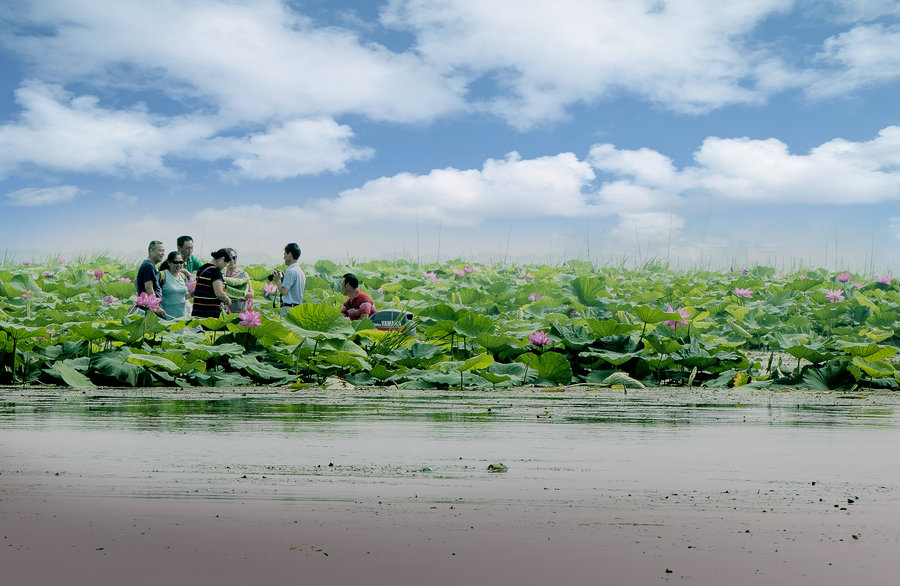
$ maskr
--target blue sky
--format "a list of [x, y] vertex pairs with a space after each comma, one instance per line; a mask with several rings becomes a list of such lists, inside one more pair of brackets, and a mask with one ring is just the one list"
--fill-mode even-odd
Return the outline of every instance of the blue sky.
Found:
[[192, 234], [202, 256], [224, 245], [237, 248], [244, 262], [278, 261], [285, 242], [298, 241], [305, 261], [386, 258], [561, 262], [575, 257], [606, 265], [664, 260], [679, 268], [764, 264], [780, 268], [817, 267], [881, 274], [900, 273], [900, 5], [893, 0], [440, 0], [255, 0], [26, 0], [0, 14], [0, 252], [16, 257], [97, 251], [140, 257], [150, 239], [162, 239], [170, 250], [178, 234]]

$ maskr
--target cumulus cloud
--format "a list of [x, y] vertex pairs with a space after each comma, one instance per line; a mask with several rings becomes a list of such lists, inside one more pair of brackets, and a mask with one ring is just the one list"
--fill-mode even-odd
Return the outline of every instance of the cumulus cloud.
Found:
[[139, 107], [128, 110], [109, 110], [100, 106], [96, 97], [87, 95], [72, 96], [58, 86], [30, 80], [16, 91], [16, 101], [24, 108], [20, 120], [0, 126], [0, 173], [7, 173], [18, 166], [29, 164], [60, 171], [167, 175], [163, 158], [171, 151], [182, 149], [209, 130], [202, 122], [195, 120], [174, 119], [166, 120]]
[[333, 119], [323, 118], [311, 120], [291, 120], [267, 132], [239, 138], [223, 137], [212, 139], [205, 150], [207, 156], [231, 158], [236, 169], [234, 175], [244, 178], [257, 179], [284, 179], [306, 174], [314, 174], [326, 171], [336, 172], [344, 169], [348, 161], [368, 159], [374, 153], [373, 149], [354, 147], [350, 142], [354, 134], [349, 126], [337, 124]]
[[[501, 90], [490, 105], [495, 112], [521, 127], [562, 116], [565, 106], [581, 101], [592, 101], [622, 89], [677, 111], [698, 113], [729, 104], [759, 102], [763, 96], [754, 88], [768, 72], [779, 73], [775, 57], [747, 44], [747, 37], [763, 19], [791, 8], [788, 0], [767, 0], [752, 2], [722, 2], [715, 0], [672, 2], [619, 2], [612, 0], [559, 0], [555, 2], [531, 2], [525, 10], [517, 0], [453, 0], [439, 4], [420, 0], [392, 0], [381, 16], [384, 24], [408, 29], [417, 35], [417, 50], [440, 68], [463, 70], [493, 80]], [[782, 75], [779, 86], [788, 79]]]
[[121, 206], [128, 207], [135, 206], [139, 201], [137, 197], [123, 192], [116, 192], [112, 194], [111, 193], [110, 197]]
[[75, 197], [84, 192], [75, 186], [67, 185], [62, 186], [39, 188], [26, 188], [7, 193], [8, 205], [16, 206], [29, 207], [46, 206], [60, 203], [73, 201]]
[[38, 0], [29, 3], [28, 24], [49, 28], [54, 34], [11, 38], [10, 46], [26, 54], [44, 77], [62, 82], [88, 80], [96, 84], [125, 82], [137, 88], [161, 91], [191, 107], [210, 107], [233, 121], [246, 120], [262, 122], [274, 117], [288, 118], [355, 113], [381, 120], [418, 121], [461, 108], [461, 85], [451, 76], [445, 76], [425, 64], [413, 53], [395, 53], [360, 38], [353, 32], [335, 27], [319, 27], [279, 0], [260, 0], [249, 4], [211, 0], [159, 0], [149, 4], [140, 0], [119, 0], [112, 6], [105, 0], [70, 2]]
[[712, 199], [723, 205], [764, 204], [852, 204], [885, 202], [900, 199], [900, 127], [892, 126], [884, 129], [871, 141], [857, 142], [835, 139], [810, 150], [807, 154], [791, 154], [788, 145], [777, 139], [753, 140], [746, 138], [707, 138], [694, 154], [695, 165], [677, 171], [670, 166], [665, 156], [645, 149], [640, 151], [619, 150], [609, 144], [592, 147], [590, 158], [593, 164], [613, 177], [607, 185], [629, 195], [644, 193], [647, 205], [669, 201], [670, 205], [687, 197]]
[[590, 165], [570, 153], [524, 160], [516, 153], [512, 153], [502, 160], [488, 159], [481, 169], [460, 170], [451, 168], [434, 170], [424, 176], [404, 173], [367, 182], [362, 187], [343, 191], [334, 202], [323, 203], [322, 208], [334, 214], [361, 212], [368, 218], [439, 221], [449, 225], [477, 225], [490, 218], [572, 217], [591, 212], [591, 204], [585, 188], [595, 176]]
[[894, 81], [900, 79], [900, 25], [889, 26], [876, 24], [855, 27], [851, 30], [828, 39], [818, 57], [823, 63], [835, 67], [833, 72], [823, 74], [808, 90], [809, 94], [819, 98], [848, 93], [862, 87]]

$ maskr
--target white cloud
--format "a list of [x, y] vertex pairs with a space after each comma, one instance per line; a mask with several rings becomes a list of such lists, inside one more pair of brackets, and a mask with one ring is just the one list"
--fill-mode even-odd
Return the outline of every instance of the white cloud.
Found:
[[345, 169], [347, 161], [368, 159], [375, 152], [371, 149], [354, 147], [349, 143], [354, 134], [349, 126], [341, 125], [330, 119], [324, 118], [312, 120], [292, 120], [264, 134], [257, 134], [240, 138], [227, 138], [223, 137], [212, 139], [205, 151], [208, 156], [234, 158], [235, 175], [253, 179], [283, 179], [308, 174], [314, 174], [326, 171], [336, 172]]
[[65, 202], [70, 202], [83, 191], [74, 186], [68, 185], [51, 187], [41, 188], [26, 188], [7, 193], [6, 196], [9, 200], [8, 205], [27, 207], [47, 206]]
[[616, 177], [603, 188], [626, 194], [618, 199], [632, 202], [632, 207], [648, 208], [654, 205], [675, 205], [686, 198], [713, 199], [721, 205], [764, 204], [852, 204], [885, 202], [900, 199], [900, 127], [893, 126], [883, 129], [872, 141], [858, 142], [835, 139], [821, 145], [802, 155], [792, 154], [786, 144], [777, 139], [753, 140], [746, 138], [707, 138], [693, 156], [697, 164], [675, 172], [668, 166], [666, 157], [652, 151], [619, 151], [608, 145], [597, 145], [591, 152], [591, 162]]
[[163, 92], [188, 104], [198, 98], [232, 121], [248, 120], [262, 123], [273, 117], [288, 118], [356, 113], [376, 119], [403, 121], [423, 121], [461, 107], [460, 83], [427, 67], [415, 53], [399, 54], [362, 40], [350, 31], [329, 27], [318, 27], [278, 0], [258, 0], [249, 4], [216, 0], [160, 0], [150, 3], [139, 0], [81, 0], [77, 2], [34, 0], [30, 5], [30, 24], [51, 28], [55, 34], [12, 39], [10, 45], [30, 56], [43, 75], [61, 81], [89, 80], [100, 85], [107, 79], [119, 87], [124, 81], [136, 87]]
[[881, 25], [863, 25], [828, 39], [818, 57], [824, 63], [835, 66], [835, 72], [823, 74], [821, 78], [809, 87], [808, 92], [815, 97], [824, 97], [847, 93], [866, 86], [894, 81], [900, 79], [900, 25], [887, 26]]
[[572, 217], [592, 212], [589, 197], [584, 190], [595, 176], [590, 166], [571, 153], [562, 153], [556, 156], [522, 160], [517, 153], [512, 153], [503, 160], [488, 159], [481, 169], [460, 170], [451, 168], [434, 170], [424, 176], [404, 173], [367, 182], [362, 187], [342, 192], [335, 202], [321, 203], [322, 209], [335, 214], [363, 214], [366, 218], [419, 220], [454, 225], [477, 225], [490, 218]]
[[[392, 0], [381, 16], [385, 25], [406, 28], [417, 34], [417, 50], [441, 69], [462, 71], [496, 80], [502, 91], [493, 102], [494, 112], [521, 127], [562, 116], [565, 106], [576, 102], [596, 100], [615, 90], [625, 90], [678, 111], [693, 112], [704, 111], [728, 104], [758, 102], [764, 97], [752, 87], [770, 72], [778, 72], [773, 56], [752, 49], [745, 39], [763, 19], [791, 8], [790, 0], [768, 0], [749, 2], [722, 2], [718, 0], [699, 0], [676, 2], [621, 2], [613, 0], [562, 0], [522, 4], [521, 0], [454, 0], [438, 3], [419, 0]], [[776, 86], [786, 82], [783, 74]]]
[[20, 165], [29, 164], [60, 171], [167, 175], [163, 158], [167, 153], [182, 149], [209, 130], [202, 122], [177, 119], [165, 120], [140, 108], [115, 111], [102, 108], [94, 96], [70, 96], [58, 86], [33, 81], [26, 83], [16, 91], [17, 102], [24, 108], [20, 121], [0, 126], [0, 174], [9, 172]]

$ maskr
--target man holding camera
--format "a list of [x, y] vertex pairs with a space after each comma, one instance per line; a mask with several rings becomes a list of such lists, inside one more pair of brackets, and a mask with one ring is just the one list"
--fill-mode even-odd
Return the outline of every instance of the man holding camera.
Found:
[[275, 269], [271, 278], [273, 283], [277, 288], [282, 297], [282, 304], [281, 315], [288, 313], [292, 307], [302, 304], [306, 278], [304, 273], [299, 266], [298, 260], [301, 253], [298, 243], [291, 243], [285, 245], [283, 259], [287, 267], [285, 273]]

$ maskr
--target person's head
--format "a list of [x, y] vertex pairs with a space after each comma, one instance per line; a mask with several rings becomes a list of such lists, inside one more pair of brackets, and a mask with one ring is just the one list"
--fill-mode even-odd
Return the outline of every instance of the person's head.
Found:
[[352, 273], [347, 273], [342, 276], [341, 283], [341, 289], [343, 294], [349, 296], [347, 297], [354, 295], [358, 289], [359, 283], [357, 276]]
[[301, 254], [300, 246], [297, 243], [291, 242], [284, 247], [284, 262], [289, 265], [292, 264], [298, 260]]
[[231, 260], [228, 265], [229, 269], [233, 270], [233, 269], [237, 268], [237, 254], [235, 249], [229, 247], [225, 250], [227, 250], [231, 258]]
[[178, 237], [176, 242], [178, 250], [182, 253], [183, 258], [186, 259], [190, 257], [193, 252], [194, 246], [193, 238], [187, 235], [183, 235]]
[[150, 242], [148, 249], [148, 259], [155, 264], [163, 260], [165, 256], [165, 247], [163, 243], [159, 241], [154, 240]]
[[228, 263], [231, 262], [231, 256], [227, 248], [222, 248], [213, 252], [211, 255], [213, 259], [213, 264], [219, 268], [220, 270], [225, 268]]
[[180, 252], [176, 250], [177, 251], [171, 251], [167, 256], [165, 261], [160, 265], [159, 270], [169, 270], [174, 273], [179, 271], [183, 268], [184, 262], [183, 258]]

